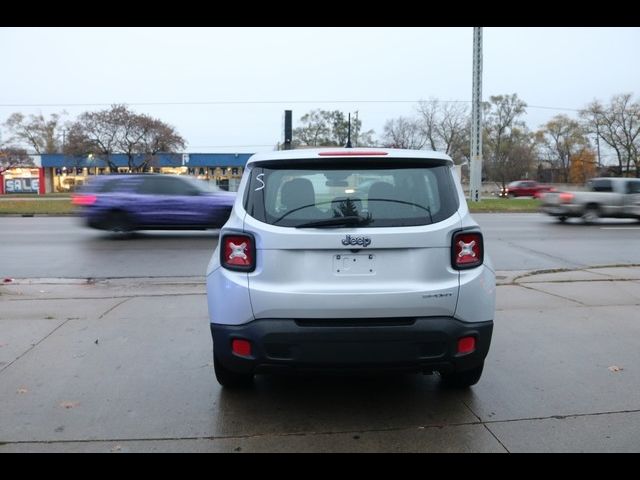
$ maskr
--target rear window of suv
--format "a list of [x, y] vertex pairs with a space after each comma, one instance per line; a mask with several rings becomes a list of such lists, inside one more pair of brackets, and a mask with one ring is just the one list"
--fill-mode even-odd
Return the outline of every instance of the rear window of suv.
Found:
[[110, 177], [107, 176], [103, 177], [96, 177], [88, 181], [87, 183], [76, 190], [79, 193], [111, 193], [117, 189], [119, 177]]
[[250, 215], [258, 220], [272, 225], [302, 228], [308, 227], [325, 228], [350, 226], [373, 227], [413, 226], [437, 223], [451, 216], [458, 208], [458, 198], [449, 166], [441, 163], [431, 164], [424, 161], [398, 160], [368, 166], [366, 162], [350, 159], [340, 163], [279, 164], [275, 162], [256, 165], [252, 170], [244, 206]]
[[613, 186], [611, 180], [607, 179], [594, 179], [587, 182], [587, 187], [591, 190], [597, 192], [613, 192]]

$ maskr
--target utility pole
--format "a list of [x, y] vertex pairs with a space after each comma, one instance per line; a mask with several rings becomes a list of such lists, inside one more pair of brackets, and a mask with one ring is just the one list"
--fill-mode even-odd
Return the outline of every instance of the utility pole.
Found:
[[358, 112], [356, 109], [355, 114], [355, 120], [354, 124], [355, 128], [354, 135], [354, 141], [356, 148], [358, 145]]
[[481, 198], [482, 170], [482, 61], [482, 27], [474, 27], [473, 34], [473, 66], [472, 99], [471, 138], [470, 161], [470, 201], [475, 202], [479, 202]]
[[284, 129], [284, 150], [290, 150], [292, 147], [292, 110], [285, 110]]

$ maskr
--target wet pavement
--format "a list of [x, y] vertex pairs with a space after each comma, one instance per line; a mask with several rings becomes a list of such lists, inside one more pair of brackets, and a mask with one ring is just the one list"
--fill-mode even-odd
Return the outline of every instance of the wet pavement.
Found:
[[309, 452], [640, 452], [640, 267], [612, 267], [541, 272], [500, 271], [494, 337], [481, 381], [466, 392], [442, 389], [436, 376], [413, 375], [337, 377], [257, 377], [253, 390], [222, 392], [213, 375], [205, 289], [202, 277], [86, 280], [32, 278], [0, 284], [0, 452], [64, 451], [116, 452]]

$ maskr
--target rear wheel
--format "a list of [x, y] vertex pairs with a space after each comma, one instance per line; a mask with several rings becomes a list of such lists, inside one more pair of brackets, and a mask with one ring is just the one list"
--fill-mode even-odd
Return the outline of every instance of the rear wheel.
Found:
[[561, 216], [557, 217], [557, 220], [561, 223], [565, 223], [567, 219], [567, 217], [565, 216]]
[[133, 227], [130, 220], [128, 216], [125, 212], [119, 211], [113, 211], [108, 213], [105, 223], [106, 229], [114, 233], [128, 233], [132, 231]]
[[222, 365], [214, 353], [214, 369], [216, 378], [220, 385], [227, 388], [247, 388], [253, 384], [253, 374], [248, 374], [233, 372]]
[[599, 216], [599, 208], [595, 205], [590, 205], [586, 207], [586, 208], [582, 216], [583, 223], [590, 224], [594, 223], [598, 220]]
[[484, 362], [474, 369], [442, 375], [442, 381], [445, 386], [452, 388], [467, 388], [477, 383], [481, 377], [483, 370]]

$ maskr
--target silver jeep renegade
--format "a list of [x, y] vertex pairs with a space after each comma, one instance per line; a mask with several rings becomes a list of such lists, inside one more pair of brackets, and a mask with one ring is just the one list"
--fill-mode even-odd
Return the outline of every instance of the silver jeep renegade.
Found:
[[311, 371], [348, 372], [389, 370], [439, 373], [446, 384], [464, 388], [479, 381], [491, 339], [495, 306], [495, 272], [484, 249], [482, 232], [470, 214], [450, 157], [434, 151], [334, 148], [272, 152], [253, 155], [248, 161], [229, 220], [220, 231], [219, 242], [207, 268], [207, 290], [215, 372], [220, 385], [230, 387], [251, 384], [254, 374]]

